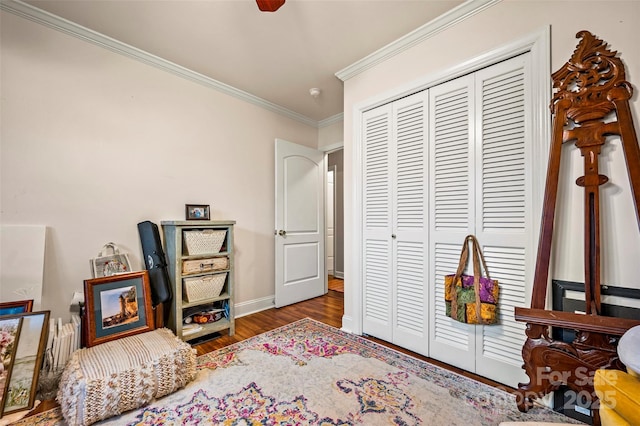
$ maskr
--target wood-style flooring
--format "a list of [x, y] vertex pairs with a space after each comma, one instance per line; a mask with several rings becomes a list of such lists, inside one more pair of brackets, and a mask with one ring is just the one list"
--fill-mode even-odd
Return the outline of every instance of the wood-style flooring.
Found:
[[344, 293], [344, 280], [339, 278], [335, 278], [334, 276], [330, 275], [329, 274], [328, 281], [328, 289], [330, 290], [334, 290], [339, 292]]
[[343, 293], [331, 290], [326, 295], [280, 308], [273, 308], [235, 319], [235, 333], [232, 337], [223, 332], [221, 336], [193, 346], [197, 349], [197, 354], [201, 355], [219, 349], [228, 345], [285, 325], [307, 317], [311, 318], [329, 325], [340, 328], [342, 322], [344, 299]]

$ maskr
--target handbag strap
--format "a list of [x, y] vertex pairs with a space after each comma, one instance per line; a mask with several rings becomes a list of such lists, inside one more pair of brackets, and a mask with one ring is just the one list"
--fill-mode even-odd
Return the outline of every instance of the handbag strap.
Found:
[[[472, 235], [473, 251], [473, 258], [474, 280], [475, 301], [476, 307], [476, 313], [477, 323], [482, 323], [481, 318], [481, 310], [480, 287], [480, 276], [481, 278], [480, 258], [482, 257], [484, 264], [484, 259], [478, 242], [476, 238]], [[485, 270], [486, 272], [486, 265], [484, 265]]]
[[455, 287], [459, 279], [461, 279], [463, 272], [467, 264], [469, 254], [468, 243], [472, 242], [472, 251], [475, 299], [476, 307], [476, 315], [478, 323], [481, 323], [480, 279], [482, 275], [482, 267], [487, 278], [490, 278], [484, 257], [479, 243], [474, 235], [468, 235], [465, 239], [463, 245], [457, 270], [453, 282], [453, 286], [451, 308], [451, 316], [457, 319], [457, 293]]
[[459, 259], [459, 264], [453, 279], [451, 301], [451, 317], [457, 319], [458, 315], [457, 308], [457, 293], [456, 288], [458, 280], [461, 279], [462, 274], [466, 266], [468, 259], [468, 242], [469, 236], [467, 236], [464, 241]]

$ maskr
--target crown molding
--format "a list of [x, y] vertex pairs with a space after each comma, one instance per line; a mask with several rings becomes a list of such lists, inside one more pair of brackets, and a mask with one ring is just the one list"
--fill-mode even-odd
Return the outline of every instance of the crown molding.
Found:
[[18, 0], [0, 0], [0, 9], [75, 37], [152, 66], [242, 100], [279, 114], [307, 125], [318, 128], [320, 123], [313, 119], [241, 90], [169, 61], [85, 27]]
[[344, 113], [340, 113], [335, 115], [319, 121], [318, 123], [318, 127], [321, 128], [329, 126], [337, 123], [344, 120]]
[[502, 0], [469, 0], [448, 12], [443, 14], [413, 31], [387, 45], [349, 66], [339, 71], [335, 74], [340, 80], [345, 81], [386, 60], [400, 53], [448, 28], [500, 2]]

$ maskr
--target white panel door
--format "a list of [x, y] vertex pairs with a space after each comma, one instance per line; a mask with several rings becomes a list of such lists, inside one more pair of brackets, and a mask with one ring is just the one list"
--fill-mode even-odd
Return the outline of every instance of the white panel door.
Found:
[[533, 248], [531, 159], [532, 145], [530, 126], [531, 108], [527, 101], [529, 88], [526, 71], [528, 66], [529, 55], [521, 55], [475, 73], [476, 103], [477, 116], [475, 192], [483, 196], [476, 198], [476, 212], [475, 233], [483, 247], [483, 251], [491, 277], [499, 281], [501, 291], [498, 308], [499, 323], [495, 325], [478, 327], [476, 347], [476, 373], [514, 387], [520, 382], [526, 382], [528, 378], [521, 367], [523, 363], [521, 352], [525, 339], [525, 324], [514, 320], [514, 307], [525, 306], [525, 295], [530, 293], [533, 279], [535, 252]]
[[326, 292], [327, 279], [325, 265], [325, 222], [324, 218], [325, 180], [325, 170], [324, 153], [304, 146], [277, 139], [275, 149], [276, 167], [275, 261], [275, 306], [280, 307], [322, 295]]
[[446, 316], [444, 297], [444, 275], [455, 273], [458, 266], [461, 247], [466, 235], [473, 233], [473, 219], [475, 215], [475, 195], [473, 183], [474, 169], [474, 144], [473, 94], [474, 80], [472, 74], [437, 86], [430, 89], [430, 136], [429, 140], [430, 160], [430, 258], [431, 298], [429, 347], [431, 357], [470, 371], [475, 371], [475, 326], [457, 322]]
[[393, 343], [424, 355], [428, 355], [428, 278], [426, 260], [427, 256], [428, 218], [427, 156], [428, 150], [427, 140], [428, 92], [424, 91], [394, 102], [392, 108], [393, 155], [392, 202], [393, 281]]
[[363, 332], [387, 341], [392, 341], [392, 279], [391, 275], [392, 255], [392, 247], [391, 236], [392, 232], [391, 211], [392, 196], [391, 189], [391, 159], [392, 151], [390, 147], [391, 139], [391, 105], [386, 105], [364, 113], [362, 134], [363, 138], [363, 260]]

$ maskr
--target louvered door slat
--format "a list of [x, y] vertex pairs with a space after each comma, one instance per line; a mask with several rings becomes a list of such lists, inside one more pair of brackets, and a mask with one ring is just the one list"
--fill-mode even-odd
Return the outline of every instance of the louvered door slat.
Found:
[[397, 273], [396, 277], [397, 281], [397, 327], [412, 331], [421, 335], [424, 331], [424, 318], [426, 307], [423, 302], [424, 289], [422, 283], [424, 275], [424, 248], [423, 243], [398, 242], [396, 251], [397, 259]]
[[425, 107], [424, 102], [418, 100], [405, 106], [397, 106], [395, 114], [396, 146], [396, 181], [395, 192], [397, 211], [395, 221], [397, 228], [424, 228], [424, 185], [425, 177], [424, 152], [425, 148], [424, 143], [425, 124], [423, 119]]
[[394, 312], [393, 343], [426, 355], [428, 351], [427, 309], [426, 270], [425, 264], [427, 233], [427, 215], [426, 154], [428, 147], [426, 142], [428, 92], [421, 92], [395, 102], [393, 106], [394, 161], [393, 210], [394, 255], [395, 263], [393, 276], [394, 286]]
[[430, 356], [443, 361], [471, 371], [475, 370], [475, 333], [472, 326], [457, 322], [446, 316], [446, 308], [444, 300], [444, 276], [455, 272], [458, 266], [461, 244], [470, 229], [470, 222], [473, 216], [473, 194], [471, 188], [473, 168], [470, 164], [472, 152], [471, 141], [473, 121], [470, 116], [473, 112], [473, 77], [466, 76], [431, 89], [430, 104], [430, 187], [430, 229], [431, 233], [430, 256], [431, 273], [430, 280], [431, 311], [430, 316]]
[[505, 73], [484, 79], [481, 87], [482, 105], [482, 180], [483, 184], [482, 193], [491, 194], [501, 192], [506, 196], [498, 197], [483, 197], [482, 206], [483, 230], [487, 232], [492, 229], [524, 229], [526, 225], [526, 199], [524, 127], [525, 110], [524, 69], [516, 68]]
[[391, 174], [390, 154], [391, 132], [391, 108], [383, 107], [363, 115], [363, 257], [363, 332], [382, 339], [390, 339], [392, 334], [391, 297], [392, 286], [391, 279], [391, 257], [392, 253], [390, 237], [391, 219], [391, 191], [389, 182]]
[[468, 124], [469, 104], [469, 94], [467, 88], [456, 87], [452, 90], [443, 92], [432, 97], [434, 108], [432, 125], [433, 133], [432, 149], [434, 158], [433, 166], [434, 170], [434, 179], [432, 185], [435, 196], [433, 206], [435, 213], [435, 229], [467, 227], [468, 219], [467, 208], [469, 201], [468, 194], [469, 176], [467, 164], [469, 153], [469, 128]]
[[370, 240], [366, 242], [365, 251], [367, 262], [365, 273], [366, 286], [365, 287], [365, 301], [364, 305], [366, 318], [375, 319], [383, 323], [388, 321], [388, 311], [390, 294], [389, 257], [390, 255], [387, 242], [381, 241]]
[[478, 337], [476, 353], [476, 372], [511, 386], [527, 378], [522, 369], [521, 349], [525, 339], [524, 324], [514, 321], [514, 310], [516, 306], [524, 306], [528, 280], [532, 266], [526, 255], [531, 255], [529, 234], [531, 230], [530, 209], [530, 184], [527, 173], [527, 165], [530, 161], [526, 130], [527, 101], [526, 97], [525, 56], [509, 60], [477, 73], [476, 80], [476, 104], [481, 118], [478, 131], [480, 151], [476, 155], [478, 168], [476, 173], [477, 191], [481, 196], [477, 199], [479, 212], [476, 234], [481, 242], [491, 277], [499, 281], [501, 291], [498, 308], [499, 321], [497, 325], [483, 326]]
[[521, 349], [525, 339], [525, 324], [514, 321], [514, 306], [524, 306], [525, 274], [525, 253], [524, 249], [497, 247], [485, 247], [483, 251], [492, 277], [499, 281], [502, 292], [499, 305], [500, 320], [498, 325], [483, 327], [483, 356], [508, 363], [514, 367], [520, 368], [522, 364]]

